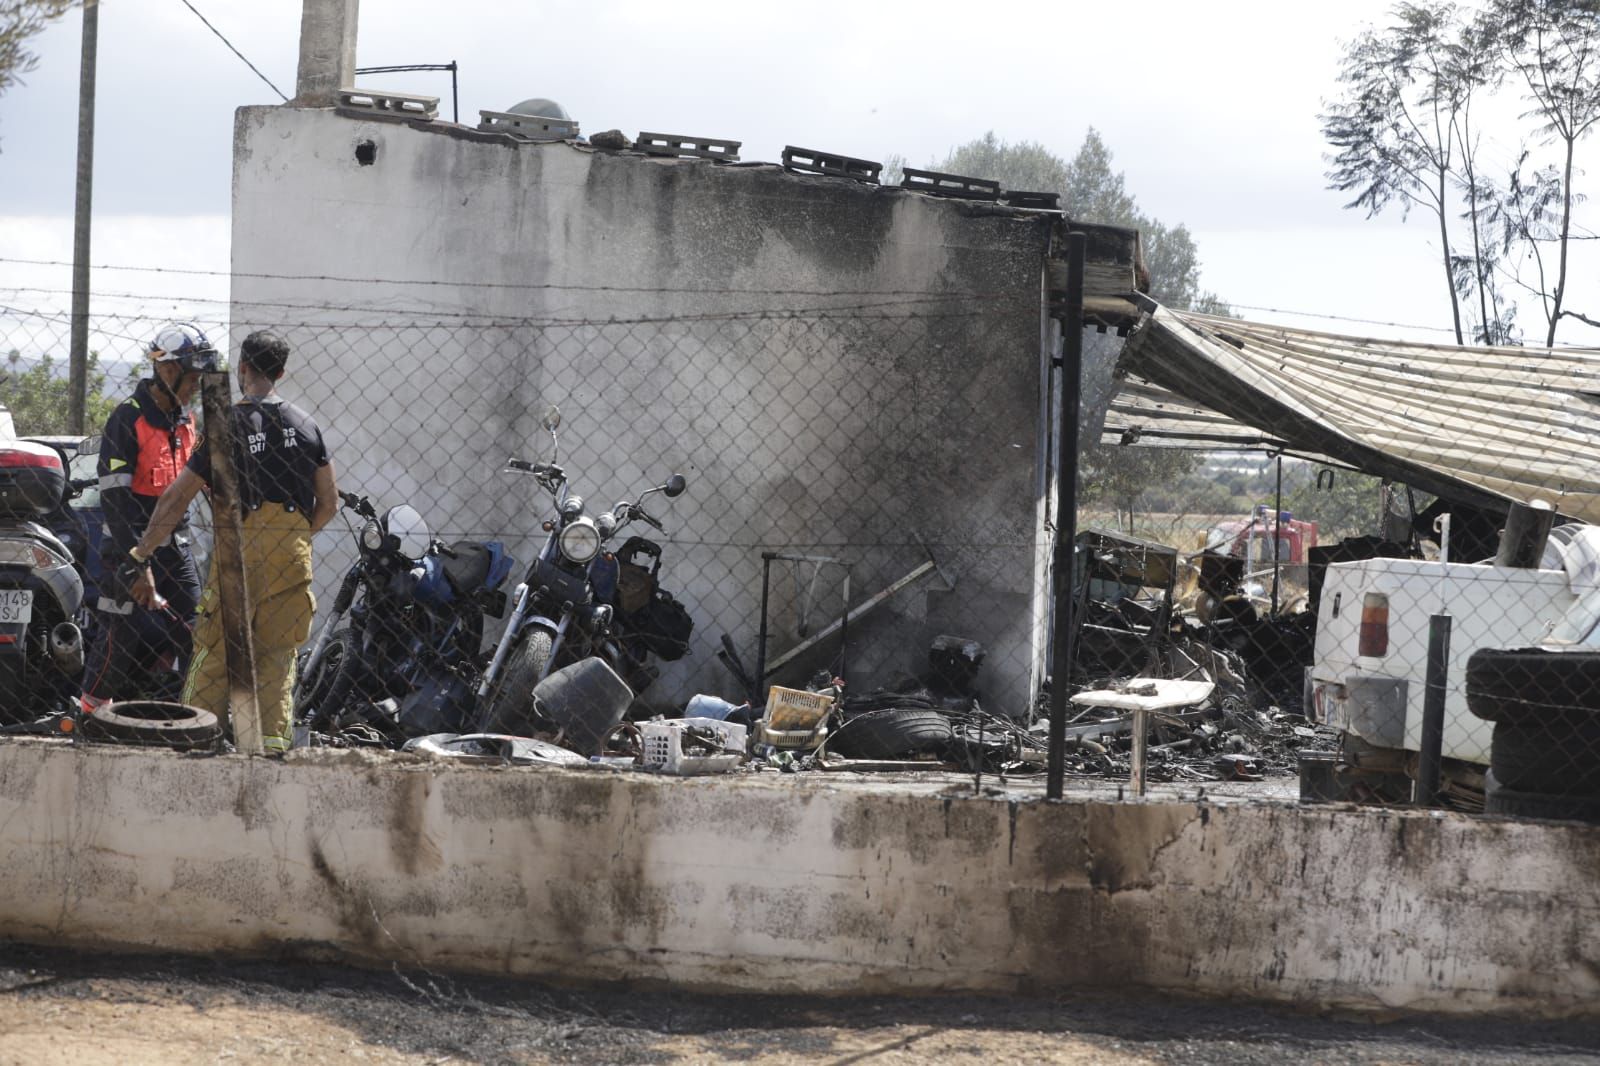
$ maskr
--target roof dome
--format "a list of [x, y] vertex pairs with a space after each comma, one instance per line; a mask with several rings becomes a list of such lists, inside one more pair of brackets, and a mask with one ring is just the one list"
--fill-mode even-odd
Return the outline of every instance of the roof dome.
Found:
[[530, 98], [517, 104], [509, 109], [509, 113], [536, 117], [551, 118], [570, 121], [570, 116], [560, 104], [547, 98]]

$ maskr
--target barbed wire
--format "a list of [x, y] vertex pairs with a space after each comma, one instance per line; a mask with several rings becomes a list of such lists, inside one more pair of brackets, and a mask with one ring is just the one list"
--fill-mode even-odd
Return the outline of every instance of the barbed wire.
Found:
[[[557, 291], [692, 295], [743, 295], [839, 297], [864, 296], [941, 296], [965, 299], [988, 299], [1010, 295], [1004, 290], [989, 291], [918, 289], [803, 289], [661, 286], [591, 285], [548, 283], [482, 282], [453, 279], [416, 279], [212, 270], [141, 265], [95, 264], [89, 269], [236, 279], [329, 282], [361, 284], [523, 291]], [[71, 261], [0, 257], [0, 264], [61, 267], [72, 267]]]

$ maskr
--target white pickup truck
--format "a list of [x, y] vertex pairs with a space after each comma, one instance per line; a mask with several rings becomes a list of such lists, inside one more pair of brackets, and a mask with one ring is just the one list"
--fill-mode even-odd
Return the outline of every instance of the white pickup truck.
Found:
[[1321, 592], [1313, 661], [1307, 675], [1307, 714], [1375, 748], [1414, 752], [1420, 749], [1431, 615], [1443, 612], [1451, 617], [1442, 753], [1447, 758], [1488, 765], [1493, 724], [1471, 715], [1463, 692], [1467, 660], [1478, 648], [1600, 646], [1600, 527], [1572, 524], [1553, 529], [1538, 569], [1520, 569], [1489, 564], [1377, 558], [1329, 565]]

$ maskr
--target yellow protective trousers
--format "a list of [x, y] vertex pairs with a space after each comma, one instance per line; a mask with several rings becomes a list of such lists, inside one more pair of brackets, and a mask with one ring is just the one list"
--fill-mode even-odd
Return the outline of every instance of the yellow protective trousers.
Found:
[[[261, 731], [267, 752], [287, 750], [290, 743], [294, 656], [309, 635], [315, 608], [311, 585], [312, 576], [310, 531], [306, 516], [275, 503], [265, 503], [243, 515], [241, 545], [249, 601]], [[184, 695], [185, 703], [212, 711], [231, 733], [228, 711], [228, 683], [215, 556], [199, 605], [194, 650]]]

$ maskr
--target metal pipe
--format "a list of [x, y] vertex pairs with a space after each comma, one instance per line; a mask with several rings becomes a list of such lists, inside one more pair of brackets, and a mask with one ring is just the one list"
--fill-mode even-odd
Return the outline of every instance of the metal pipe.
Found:
[[850, 615], [850, 592], [852, 568], [849, 564], [845, 564], [843, 596], [844, 610], [839, 622], [840, 628], [840, 666], [839, 679], [848, 681], [847, 665], [848, 661], [848, 626]]
[[1067, 692], [1074, 655], [1075, 633], [1072, 602], [1076, 530], [1078, 451], [1082, 354], [1084, 269], [1086, 237], [1081, 231], [1067, 234], [1067, 269], [1062, 351], [1061, 398], [1058, 419], [1057, 503], [1052, 567], [1054, 610], [1054, 632], [1047, 768], [1047, 799], [1061, 799], [1063, 794]]
[[1130, 753], [1130, 781], [1134, 795], [1141, 797], [1146, 794], [1146, 777], [1149, 724], [1149, 711], [1143, 707], [1135, 707], [1132, 712], [1132, 745]]
[[1418, 774], [1415, 792], [1416, 806], [1437, 807], [1442, 774], [1442, 741], [1452, 620], [1450, 614], [1440, 613], [1430, 617], [1427, 664]]
[[98, 0], [84, 0], [80, 70], [72, 283], [72, 298], [69, 361], [68, 430], [75, 435], [85, 435], [87, 383], [91, 216], [98, 21]]
[[1527, 503], [1513, 503], [1509, 509], [1495, 560], [1495, 566], [1529, 569], [1538, 568], [1555, 516], [1555, 511], [1547, 501], [1534, 500]]
[[770, 576], [771, 564], [778, 554], [773, 552], [762, 552], [763, 565], [761, 602], [756, 669], [757, 696], [764, 696], [766, 673]]
[[1271, 597], [1271, 613], [1274, 617], [1278, 614], [1279, 600], [1279, 583], [1281, 579], [1281, 548], [1283, 535], [1282, 526], [1282, 455], [1279, 454], [1276, 461], [1276, 487], [1274, 521], [1272, 527], [1273, 573], [1273, 583]]

